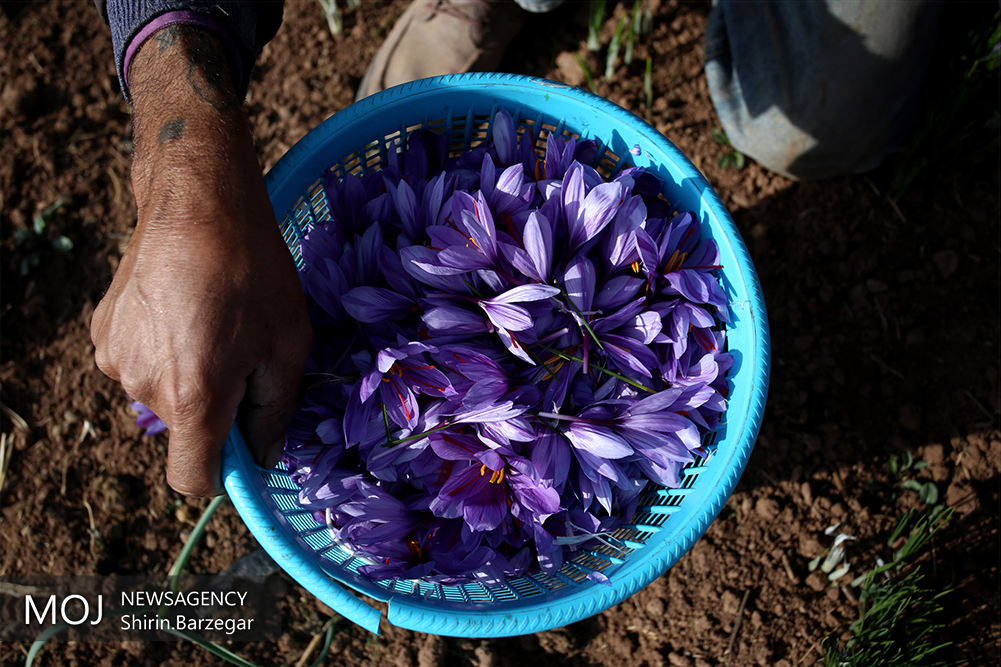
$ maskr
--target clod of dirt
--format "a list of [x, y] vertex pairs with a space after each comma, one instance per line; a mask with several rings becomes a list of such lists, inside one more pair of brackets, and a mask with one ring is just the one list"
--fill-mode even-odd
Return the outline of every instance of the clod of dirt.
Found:
[[585, 81], [585, 77], [584, 72], [574, 53], [567, 51], [563, 51], [556, 57], [556, 64], [563, 81], [573, 86], [581, 86]]
[[955, 251], [949, 250], [942, 250], [937, 252], [932, 256], [932, 260], [939, 272], [940, 276], [944, 279], [950, 277], [958, 269], [959, 259], [958, 255]]
[[9, 115], [14, 118], [28, 115], [35, 106], [39, 97], [37, 83], [33, 77], [27, 75], [23, 75], [7, 83], [0, 94], [0, 115]]
[[486, 646], [479, 646], [474, 651], [477, 663], [477, 667], [495, 667], [498, 663], [496, 654], [493, 650]]
[[824, 591], [828, 586], [828, 579], [821, 571], [817, 570], [810, 574], [806, 579], [806, 583], [813, 591], [818, 592]]
[[800, 489], [803, 499], [807, 506], [811, 506], [813, 502], [813, 498], [812, 487], [808, 481], [804, 481], [801, 485]]
[[671, 651], [667, 656], [669, 664], [675, 667], [692, 667], [693, 664], [691, 659], [683, 655]]
[[444, 657], [445, 647], [443, 639], [436, 635], [428, 634], [418, 653], [418, 667], [441, 667], [444, 663]]
[[767, 521], [772, 521], [778, 516], [780, 509], [778, 502], [770, 498], [763, 498], [758, 500], [755, 506], [755, 511], [758, 516]]

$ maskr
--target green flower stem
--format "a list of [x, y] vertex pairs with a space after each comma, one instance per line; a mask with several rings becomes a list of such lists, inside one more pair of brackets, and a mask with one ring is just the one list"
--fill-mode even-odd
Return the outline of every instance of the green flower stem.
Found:
[[601, 350], [604, 351], [604, 347], [586, 320], [571, 299], [563, 286], [560, 287], [561, 292], [566, 299], [570, 307], [577, 316], [589, 334]]
[[[598, 371], [625, 382], [630, 385], [652, 394], [657, 392], [656, 391], [620, 374], [590, 363], [590, 367]], [[583, 364], [583, 360], [574, 356], [566, 354], [560, 351], [540, 343], [535, 343], [540, 347], [550, 352], [567, 361], [575, 361]]]
[[390, 447], [405, 442], [422, 438], [430, 434], [447, 429], [453, 425], [449, 423], [426, 431], [401, 438], [395, 440], [391, 440], [383, 445], [383, 447]]

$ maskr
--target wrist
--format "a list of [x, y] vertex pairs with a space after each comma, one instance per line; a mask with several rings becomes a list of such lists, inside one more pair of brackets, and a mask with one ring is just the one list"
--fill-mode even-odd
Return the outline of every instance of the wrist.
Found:
[[227, 47], [213, 32], [200, 27], [185, 25], [170, 25], [156, 32], [144, 42], [131, 61], [129, 73], [133, 97], [135, 159], [149, 158], [165, 150], [170, 153], [186, 146], [208, 143], [204, 155], [219, 153], [218, 148], [235, 143], [252, 146], [252, 140], [236, 88]]
[[190, 25], [172, 25], [159, 30], [143, 43], [130, 62], [134, 119], [133, 181], [137, 202], [141, 211], [155, 192], [180, 201], [190, 197], [172, 197], [176, 193], [223, 193], [234, 188], [255, 187], [261, 176], [251, 133], [236, 90], [226, 46], [210, 31]]

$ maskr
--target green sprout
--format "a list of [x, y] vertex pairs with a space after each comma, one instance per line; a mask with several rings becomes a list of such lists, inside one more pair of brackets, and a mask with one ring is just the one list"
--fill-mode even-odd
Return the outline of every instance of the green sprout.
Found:
[[[335, 35], [340, 35], [343, 31], [343, 18], [340, 10], [338, 6], [337, 0], [318, 0], [324, 12], [331, 34]], [[346, 7], [350, 10], [359, 6], [362, 0], [345, 0]]]
[[601, 47], [600, 40], [600, 29], [604, 20], [606, 4], [606, 0], [591, 0], [589, 8], [588, 36], [587, 45], [588, 50], [594, 52], [598, 51]]
[[588, 87], [592, 92], [596, 92], [596, 88], [594, 79], [586, 60], [578, 54], [576, 54], [577, 61], [584, 75]]
[[21, 260], [19, 268], [22, 277], [27, 276], [30, 271], [39, 266], [43, 252], [49, 247], [60, 253], [65, 253], [73, 249], [73, 242], [68, 238], [60, 234], [52, 235], [53, 223], [57, 218], [64, 202], [60, 199], [40, 213], [34, 215], [32, 227], [16, 230], [14, 234], [15, 244], [25, 253]]
[[920, 500], [927, 505], [935, 505], [939, 499], [939, 493], [937, 485], [931, 481], [922, 482], [908, 477], [907, 473], [927, 467], [928, 463], [922, 460], [915, 460], [910, 451], [904, 451], [900, 458], [895, 454], [891, 455], [887, 465], [891, 474], [896, 480], [895, 486], [918, 493]]
[[713, 127], [712, 132], [713, 139], [720, 145], [729, 149], [718, 161], [719, 166], [724, 169], [731, 167], [739, 171], [745, 166], [745, 158], [744, 154], [732, 147], [729, 139], [724, 132]]
[[906, 543], [894, 553], [892, 562], [879, 565], [852, 582], [852, 586], [860, 588], [858, 619], [850, 625], [851, 638], [841, 643], [831, 635], [824, 640], [825, 651], [824, 667], [938, 667], [948, 664], [939, 658], [939, 651], [952, 643], [935, 639], [944, 628], [941, 618], [943, 609], [939, 601], [951, 591], [936, 591], [922, 586], [923, 578], [917, 567], [906, 573], [901, 573], [951, 517], [954, 510], [936, 507], [916, 515], [911, 511], [902, 515], [888, 542], [895, 543], [917, 515]]
[[624, 15], [620, 19], [612, 39], [610, 43], [606, 59], [606, 65], [604, 78], [609, 81], [614, 75], [614, 71], [615, 61], [617, 60], [622, 41], [622, 37], [626, 22], [626, 18]]
[[627, 66], [631, 65], [633, 57], [633, 52], [636, 36], [639, 31], [641, 19], [641, 0], [636, 0], [631, 19], [628, 25], [628, 31], [626, 37], [626, 48], [624, 58], [624, 62]]

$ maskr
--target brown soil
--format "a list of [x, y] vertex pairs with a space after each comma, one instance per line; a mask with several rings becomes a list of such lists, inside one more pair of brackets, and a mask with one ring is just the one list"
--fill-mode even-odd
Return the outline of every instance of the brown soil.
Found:
[[[336, 635], [327, 665], [511, 666], [542, 660], [547, 665], [677, 666], [818, 664], [825, 635], [842, 636], [859, 610], [847, 587], [832, 587], [806, 567], [832, 541], [822, 531], [837, 521], [858, 540], [849, 549], [853, 576], [872, 566], [899, 510], [918, 504], [915, 493], [890, 487], [889, 457], [909, 451], [929, 465], [908, 475], [935, 483], [957, 517], [935, 541], [923, 567], [934, 587], [955, 589], [945, 600], [951, 656], [961, 665], [998, 664], [1001, 654], [998, 515], [1001, 438], [999, 427], [999, 203], [997, 154], [978, 164], [948, 159], [925, 171], [897, 204], [884, 197], [892, 166], [870, 175], [803, 185], [771, 174], [752, 161], [741, 171], [717, 166], [725, 150], [711, 138], [717, 122], [702, 73], [703, 32], [708, 5], [655, 0], [655, 31], [639, 43], [632, 66], [620, 65], [613, 82], [597, 81], [597, 92], [649, 119], [699, 165], [734, 214], [758, 268], [771, 319], [773, 355], [770, 401], [756, 450], [731, 501], [704, 537], [673, 569], [628, 601], [585, 622], [532, 636], [488, 641], [448, 639], [390, 628], [378, 640], [347, 624]], [[14, 447], [0, 494], [0, 575], [162, 573], [171, 565], [206, 500], [179, 499], [164, 483], [165, 437], [142, 438], [122, 390], [95, 369], [88, 322], [118, 263], [136, 216], [129, 179], [130, 116], [113, 71], [110, 34], [88, 1], [56, 3], [6, 3], [0, 20], [0, 209], [2, 213], [2, 398], [5, 408], [0, 430]], [[350, 103], [364, 68], [407, 0], [377, 0], [347, 15], [345, 33], [335, 40], [328, 32], [317, 2], [286, 2], [284, 26], [259, 61], [247, 103], [262, 161], [267, 168], [312, 127]], [[552, 17], [526, 27], [503, 69], [584, 84], [575, 52], [585, 53], [586, 4], [569, 2]], [[50, 644], [39, 665], [216, 664], [216, 660], [192, 644]], [[237, 651], [259, 664], [294, 664], [330, 612], [292, 583], [283, 603], [284, 632], [279, 642], [238, 646]], [[257, 547], [231, 506], [216, 516], [190, 567], [196, 572], [218, 572]], [[54, 225], [76, 244], [70, 253], [39, 252], [39, 264], [23, 279], [18, 268], [27, 251], [13, 235], [61, 196], [65, 213]], [[645, 110], [643, 62], [652, 55], [654, 104]], [[0, 664], [21, 663], [26, 644], [0, 645]], [[604, 70], [596, 57], [586, 55], [591, 72]]]

